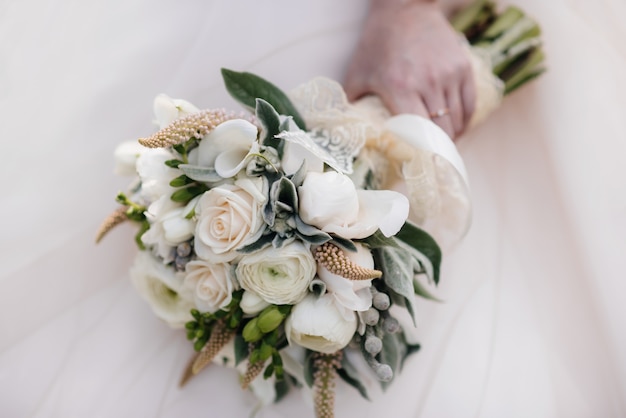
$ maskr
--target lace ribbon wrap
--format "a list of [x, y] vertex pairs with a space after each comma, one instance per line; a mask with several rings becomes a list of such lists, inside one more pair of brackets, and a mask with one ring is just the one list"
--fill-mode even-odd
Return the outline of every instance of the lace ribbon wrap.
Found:
[[[445, 251], [453, 248], [468, 231], [471, 221], [471, 204], [468, 178], [463, 161], [454, 144], [444, 131], [428, 119], [415, 115], [404, 114], [392, 117], [379, 98], [374, 96], [364, 98], [354, 104], [350, 104], [342, 88], [337, 82], [324, 78], [317, 78], [300, 86], [291, 92], [291, 97], [309, 125], [319, 127], [324, 130], [329, 141], [324, 147], [346, 159], [360, 155], [374, 171], [378, 188], [402, 191], [408, 198], [411, 206], [409, 219], [430, 233]], [[484, 50], [473, 48], [464, 40], [472, 67], [477, 95], [475, 111], [469, 127], [479, 124], [500, 105], [505, 85], [493, 74], [489, 55]]]

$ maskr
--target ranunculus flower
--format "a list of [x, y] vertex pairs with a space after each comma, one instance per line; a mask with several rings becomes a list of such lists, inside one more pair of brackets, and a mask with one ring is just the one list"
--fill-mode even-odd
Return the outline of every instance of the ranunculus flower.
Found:
[[[318, 276], [326, 285], [326, 294], [333, 298], [338, 306], [339, 311], [343, 314], [344, 319], [348, 320], [354, 315], [354, 311], [367, 311], [372, 305], [372, 296], [370, 289], [372, 280], [351, 280], [332, 273], [325, 268], [322, 264], [318, 264]], [[374, 261], [369, 249], [357, 243], [357, 252], [347, 251], [344, 252], [349, 259], [356, 264], [364, 268], [370, 269], [374, 269]]]
[[186, 271], [185, 284], [192, 292], [195, 304], [197, 309], [203, 312], [209, 312], [213, 313], [226, 307], [232, 300], [232, 292], [237, 289], [237, 283], [231, 275], [231, 269], [230, 265], [223, 263], [215, 264], [200, 260], [194, 260], [186, 263]]
[[254, 253], [243, 256], [239, 262], [236, 269], [237, 277], [242, 288], [256, 293], [268, 303], [280, 305], [297, 303], [303, 299], [307, 293], [309, 285], [316, 273], [316, 263], [311, 253], [302, 243], [296, 241], [279, 248], [269, 247]]
[[130, 272], [130, 277], [138, 292], [150, 305], [156, 316], [163, 320], [173, 327], [182, 327], [187, 321], [191, 320], [190, 310], [194, 308], [193, 303], [183, 286], [183, 274], [175, 272], [173, 268], [166, 266], [148, 252], [142, 251], [137, 254]]
[[198, 220], [196, 226], [194, 247], [199, 258], [215, 263], [232, 261], [238, 257], [237, 249], [258, 239], [264, 224], [261, 211], [264, 201], [257, 200], [261, 195], [257, 189], [254, 182], [250, 181], [241, 185], [245, 187], [250, 186], [250, 190], [254, 195], [238, 185], [226, 184], [214, 188], [204, 193], [199, 200], [196, 212]]
[[173, 99], [164, 94], [160, 94], [155, 99], [153, 105], [154, 112], [160, 129], [162, 129], [175, 120], [197, 112], [200, 110], [192, 104], [182, 99]]
[[386, 236], [391, 236], [397, 233], [405, 222], [408, 215], [409, 205], [407, 198], [398, 192], [383, 190], [357, 190], [351, 179], [345, 175], [334, 171], [320, 173], [312, 172], [307, 174], [303, 183], [298, 190], [299, 200], [299, 214], [304, 222], [315, 226], [328, 233], [333, 233], [348, 239], [367, 238], [379, 229]]
[[190, 155], [190, 160], [199, 166], [215, 168], [217, 174], [224, 178], [228, 178], [232, 177], [245, 166], [247, 156], [256, 142], [258, 132], [258, 128], [248, 121], [241, 119], [233, 119], [224, 122], [219, 125], [202, 139], [197, 149], [192, 151], [193, 155]]
[[150, 229], [142, 235], [141, 240], [146, 246], [153, 247], [156, 253], [167, 263], [173, 260], [172, 248], [192, 238], [195, 225], [194, 221], [186, 218], [186, 216], [191, 210], [191, 206], [195, 201], [190, 202], [186, 207], [182, 207], [178, 204], [172, 201], [166, 194], [150, 205], [145, 213], [146, 217], [150, 223]]
[[312, 350], [330, 354], [342, 349], [350, 342], [357, 328], [357, 315], [353, 312], [350, 318], [346, 319], [338, 309], [333, 298], [328, 294], [318, 297], [310, 293], [306, 298], [292, 308], [291, 313], [285, 322], [285, 331], [290, 344], [296, 344]]

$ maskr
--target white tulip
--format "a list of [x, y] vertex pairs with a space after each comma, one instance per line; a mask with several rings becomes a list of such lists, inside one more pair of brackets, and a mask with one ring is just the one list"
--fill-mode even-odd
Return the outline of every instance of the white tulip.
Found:
[[357, 317], [354, 311], [349, 319], [344, 318], [332, 297], [327, 294], [318, 298], [310, 293], [304, 300], [294, 306], [285, 324], [285, 331], [290, 344], [296, 344], [314, 351], [331, 354], [346, 347], [351, 340], [357, 328]]
[[168, 323], [171, 327], [182, 328], [186, 322], [192, 319], [190, 312], [194, 307], [190, 297], [183, 287], [183, 274], [175, 272], [173, 268], [165, 265], [148, 252], [142, 251], [137, 254], [130, 272], [131, 280], [139, 293], [150, 305], [156, 316]]

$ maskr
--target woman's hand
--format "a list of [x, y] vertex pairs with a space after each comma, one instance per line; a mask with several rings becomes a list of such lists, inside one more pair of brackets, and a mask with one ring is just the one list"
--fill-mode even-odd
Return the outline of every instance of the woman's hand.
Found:
[[393, 114], [412, 113], [429, 117], [446, 131], [451, 138], [455, 138], [463, 132], [474, 110], [476, 95], [470, 62], [458, 36], [436, 3], [430, 0], [373, 0], [359, 43], [348, 68], [345, 84], [346, 91], [351, 101], [369, 94], [377, 94]]

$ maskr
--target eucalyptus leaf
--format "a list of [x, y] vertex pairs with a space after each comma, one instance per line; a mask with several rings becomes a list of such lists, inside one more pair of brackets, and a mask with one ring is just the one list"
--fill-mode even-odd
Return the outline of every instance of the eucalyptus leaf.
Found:
[[433, 272], [432, 274], [432, 278], [437, 285], [439, 281], [440, 268], [442, 257], [442, 253], [440, 248], [436, 242], [428, 233], [409, 222], [406, 222], [396, 236], [396, 238], [402, 241], [410, 246], [426, 257], [432, 265]]
[[280, 119], [279, 115], [272, 105], [266, 101], [257, 97], [255, 111], [256, 116], [264, 127], [264, 137], [261, 142], [261, 145], [273, 147], [278, 153], [279, 158], [282, 158], [284, 146], [284, 140], [283, 140], [274, 136], [280, 133]]
[[221, 72], [225, 83], [226, 89], [233, 98], [251, 109], [255, 109], [257, 98], [263, 99], [273, 106], [278, 113], [283, 115], [292, 116], [294, 121], [301, 129], [306, 130], [306, 126], [303, 119], [290, 100], [285, 93], [276, 86], [268, 81], [256, 75], [246, 72], [238, 72], [223, 68]]
[[406, 308], [412, 319], [416, 326], [415, 311], [414, 276], [413, 261], [409, 252], [400, 248], [384, 247], [377, 250], [380, 266], [386, 286], [391, 290], [404, 298], [406, 303]]
[[193, 180], [203, 182], [214, 183], [223, 180], [216, 172], [214, 168], [198, 166], [186, 164], [180, 164], [178, 167], [185, 175]]

